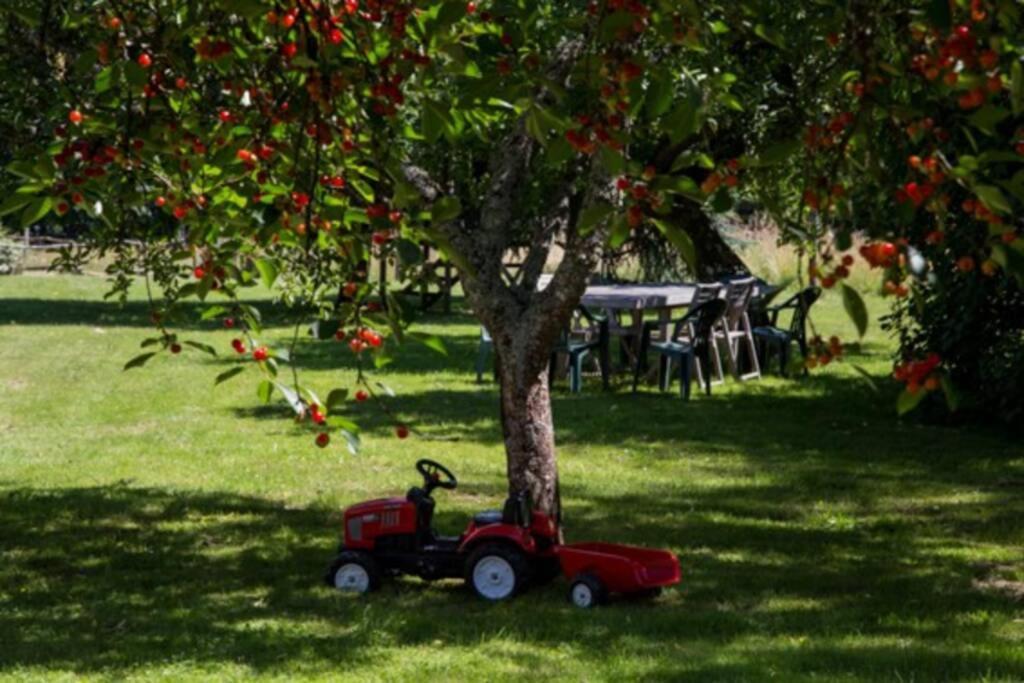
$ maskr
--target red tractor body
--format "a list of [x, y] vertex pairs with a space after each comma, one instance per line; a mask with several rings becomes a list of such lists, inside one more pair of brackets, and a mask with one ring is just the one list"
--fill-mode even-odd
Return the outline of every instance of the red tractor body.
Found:
[[363, 593], [376, 588], [384, 575], [411, 574], [428, 580], [461, 577], [484, 599], [503, 600], [522, 590], [528, 583], [553, 578], [560, 570], [573, 582], [569, 597], [578, 605], [585, 608], [602, 601], [609, 591], [635, 593], [679, 582], [679, 566], [674, 554], [664, 551], [601, 543], [563, 545], [558, 543], [558, 528], [553, 519], [532, 509], [528, 495], [510, 495], [503, 509], [476, 513], [459, 537], [440, 536], [433, 530], [434, 501], [431, 494], [435, 488], [456, 488], [456, 478], [445, 468], [434, 461], [420, 460], [416, 468], [424, 476], [424, 488], [413, 487], [405, 497], [380, 498], [353, 505], [344, 513], [344, 542], [326, 577], [329, 584], [343, 590]]

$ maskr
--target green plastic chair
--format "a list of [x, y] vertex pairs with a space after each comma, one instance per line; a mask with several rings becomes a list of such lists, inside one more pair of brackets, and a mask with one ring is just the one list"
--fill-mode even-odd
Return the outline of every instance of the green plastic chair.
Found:
[[[753, 335], [758, 340], [761, 357], [761, 366], [767, 369], [771, 357], [776, 351], [779, 355], [780, 374], [785, 377], [788, 370], [791, 344], [796, 341], [802, 355], [806, 360], [807, 354], [806, 321], [811, 307], [820, 298], [822, 291], [819, 287], [813, 286], [802, 290], [779, 305], [766, 307], [765, 311], [770, 315], [770, 324], [753, 328]], [[793, 314], [788, 329], [778, 327], [779, 315], [783, 310], [792, 310]]]
[[[651, 329], [645, 327], [641, 343], [638, 361], [635, 366], [632, 390], [636, 393], [641, 373], [642, 361], [650, 349], [660, 353], [659, 364], [659, 385], [662, 391], [667, 391], [671, 384], [671, 364], [674, 359], [679, 363], [680, 392], [683, 399], [689, 400], [691, 392], [691, 367], [698, 361], [706, 368], [711, 368], [711, 354], [715, 352], [712, 336], [714, 327], [721, 319], [727, 310], [727, 301], [720, 299], [713, 299], [694, 307], [684, 316], [673, 322], [672, 333], [668, 340], [651, 343], [650, 339]], [[711, 395], [711, 374], [707, 371], [704, 375], [706, 394]]]
[[[557, 371], [557, 360], [560, 353], [568, 356], [570, 393], [579, 393], [582, 389], [582, 363], [592, 350], [597, 349], [603, 389], [609, 389], [610, 359], [609, 322], [606, 316], [594, 313], [581, 305], [575, 312], [569, 329], [565, 330], [551, 355], [549, 376], [554, 378]], [[583, 321], [587, 322], [586, 327], [578, 324]], [[583, 335], [582, 338], [574, 338], [574, 335]]]

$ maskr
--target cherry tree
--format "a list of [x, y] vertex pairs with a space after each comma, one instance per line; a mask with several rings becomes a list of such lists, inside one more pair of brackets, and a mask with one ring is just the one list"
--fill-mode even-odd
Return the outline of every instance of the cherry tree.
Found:
[[[424, 276], [418, 244], [432, 243], [458, 268], [468, 303], [494, 338], [501, 389], [501, 414], [511, 490], [530, 490], [538, 509], [558, 514], [558, 475], [547, 371], [549, 353], [580, 299], [604, 244], [620, 244], [642, 225], [656, 230], [695, 267], [716, 248], [708, 213], [728, 210], [740, 192], [758, 196], [807, 256], [806, 277], [838, 289], [862, 331], [868, 322], [861, 297], [842, 282], [857, 258], [886, 269], [895, 296], [914, 275], [908, 221], [873, 219], [899, 216], [942, 221], [952, 188], [1006, 225], [1021, 197], [1018, 176], [982, 177], [992, 169], [959, 153], [978, 136], [949, 134], [948, 149], [910, 162], [876, 146], [912, 124], [922, 137], [938, 133], [907, 104], [920, 97], [963, 99], [958, 110], [1007, 165], [1009, 130], [1020, 115], [1019, 15], [1014, 8], [907, 3], [656, 2], [643, 0], [470, 2], [458, 0], [149, 1], [69, 4], [61, 21], [89, 36], [89, 49], [61, 57], [61, 97], [43, 117], [48, 135], [8, 168], [24, 182], [0, 206], [0, 214], [18, 213], [25, 224], [72, 211], [95, 223], [88, 249], [64, 255], [66, 265], [97, 251], [111, 253], [114, 290], [123, 294], [140, 273], [151, 296], [156, 333], [127, 367], [141, 366], [158, 353], [217, 352], [176, 332], [186, 298], [207, 302], [205, 316], [238, 331], [230, 351], [238, 360], [215, 381], [253, 375], [263, 401], [279, 393], [326, 448], [338, 433], [356, 446], [358, 427], [338, 413], [346, 400], [366, 401], [381, 389], [370, 377], [405, 338], [439, 344], [406, 328], [398, 300], [367, 283], [370, 263], [400, 261], [405, 279]], [[360, 359], [356, 387], [338, 387], [323, 399], [301, 382], [298, 339], [307, 327]], [[282, 347], [265, 342], [260, 311], [239, 295], [262, 281], [295, 316], [292, 344]], [[979, 247], [977, 257], [1013, 272], [1020, 234], [1009, 226]], [[851, 234], [869, 224], [874, 241], [862, 257], [848, 254]], [[554, 246], [564, 254], [546, 289], [537, 284]], [[842, 353], [838, 339], [817, 347], [814, 358], [825, 363]], [[948, 48], [947, 32], [960, 36], [955, 18], [966, 12], [972, 27]], [[935, 252], [928, 257], [944, 268], [964, 255]], [[48, 18], [24, 10], [21, 19], [44, 30]], [[504, 267], [510, 249], [524, 256], [514, 274]], [[978, 36], [999, 41], [988, 55]]]

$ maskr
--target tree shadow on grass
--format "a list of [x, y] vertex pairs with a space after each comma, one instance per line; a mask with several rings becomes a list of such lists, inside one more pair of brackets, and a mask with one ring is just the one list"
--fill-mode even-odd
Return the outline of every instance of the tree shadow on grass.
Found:
[[[754, 484], [733, 489], [680, 492], [664, 486], [642, 495], [602, 496], [571, 488], [573, 527], [596, 539], [666, 546], [681, 554], [685, 583], [654, 602], [621, 602], [592, 614], [574, 610], [564, 602], [565, 582], [557, 582], [502, 605], [483, 605], [454, 581], [428, 588], [416, 580], [389, 581], [381, 592], [360, 600], [341, 597], [318, 582], [335, 544], [337, 511], [316, 508], [294, 509], [263, 499], [235, 494], [116, 486], [46, 490], [0, 489], [3, 564], [0, 568], [0, 670], [35, 667], [117, 675], [178, 660], [201, 665], [246, 666], [266, 674], [303, 670], [381, 674], [370, 651], [409, 649], [413, 658], [449, 646], [485, 648], [511, 640], [522, 645], [508, 655], [525, 673], [557, 664], [556, 651], [608, 668], [625, 659], [647, 667], [644, 679], [757, 679], [770, 670], [779, 675], [843, 675], [874, 679], [899, 675], [927, 679], [983, 674], [1014, 679], [1024, 676], [1024, 661], [992, 631], [1014, 615], [1014, 606], [1004, 599], [971, 590], [964, 563], [931, 544], [957, 535], [958, 528], [929, 527], [924, 533], [885, 535], [870, 529], [817, 529], [795, 524], [772, 524], [740, 501], [756, 497], [766, 506], [801, 506], [803, 498], [788, 486]], [[443, 524], [449, 526], [466, 511], [444, 511]], [[920, 520], [909, 516], [903, 523], [909, 532]], [[964, 630], [963, 625], [978, 614], [986, 618]]]

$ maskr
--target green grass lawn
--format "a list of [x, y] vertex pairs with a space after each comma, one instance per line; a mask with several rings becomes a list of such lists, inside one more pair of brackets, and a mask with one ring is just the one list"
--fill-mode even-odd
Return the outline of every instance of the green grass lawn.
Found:
[[[193, 353], [158, 358], [142, 370], [120, 371], [149, 332], [141, 299], [124, 308], [102, 299], [106, 284], [95, 277], [0, 277], [0, 678], [307, 678], [365, 680], [487, 680], [549, 678], [577, 680], [1023, 680], [1024, 667], [1024, 447], [996, 432], [904, 424], [895, 418], [891, 393], [873, 394], [850, 366], [856, 362], [883, 379], [891, 343], [875, 328], [858, 352], [803, 381], [772, 379], [724, 388], [683, 405], [674, 394], [603, 392], [592, 378], [579, 396], [557, 390], [554, 399], [568, 540], [596, 539], [668, 547], [680, 556], [684, 582], [652, 602], [624, 602], [586, 612], [567, 605], [563, 580], [504, 604], [481, 604], [458, 582], [393, 581], [366, 599], [342, 596], [321, 584], [322, 573], [338, 542], [340, 510], [364, 498], [403, 492], [417, 481], [412, 462], [427, 455], [448, 464], [460, 478], [458, 491], [437, 493], [440, 530], [456, 534], [470, 513], [500, 504], [504, 494], [504, 463], [494, 383], [475, 385], [472, 370], [478, 329], [468, 315], [426, 317], [418, 328], [443, 336], [450, 356], [411, 346], [381, 376], [397, 393], [390, 407], [435, 440], [394, 438], [389, 422], [364, 404], [348, 410], [363, 426], [363, 453], [351, 457], [338, 442], [324, 451], [277, 406], [259, 405], [253, 376], [243, 375], [215, 389], [212, 380], [226, 363]], [[305, 377], [319, 392], [352, 383], [351, 354], [336, 343], [306, 344], [299, 349], [312, 368]], [[820, 328], [854, 336], [837, 301], [821, 304]], [[188, 335], [230, 353], [229, 332], [198, 322]], [[282, 340], [289, 334], [283, 323], [270, 332]]]

